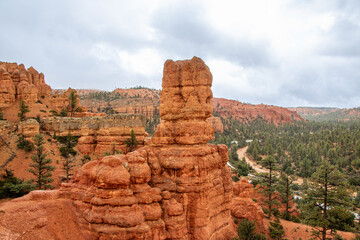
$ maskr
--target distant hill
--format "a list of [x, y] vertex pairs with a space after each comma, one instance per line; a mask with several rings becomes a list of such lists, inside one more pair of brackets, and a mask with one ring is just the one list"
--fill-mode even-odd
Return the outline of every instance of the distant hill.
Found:
[[218, 115], [224, 118], [230, 118], [228, 117], [236, 118], [243, 122], [249, 122], [259, 118], [261, 118], [269, 122], [276, 124], [280, 124], [288, 122], [299, 121], [303, 120], [299, 114], [286, 108], [262, 104], [255, 105], [251, 104], [245, 104], [234, 100], [230, 100], [221, 98], [213, 98], [212, 103], [214, 115]]
[[320, 121], [341, 121], [360, 120], [360, 108], [343, 109], [337, 108], [332, 108], [312, 107], [299, 107], [295, 108], [288, 108], [291, 110], [295, 111], [305, 119], [307, 120]]
[[[88, 111], [97, 112], [109, 112], [114, 111], [120, 113], [140, 113], [144, 114], [148, 117], [152, 117], [154, 114], [158, 115], [160, 107], [160, 90], [152, 89], [141, 87], [135, 87], [137, 88], [123, 89], [117, 89], [111, 92], [107, 92], [94, 90], [76, 90], [79, 92], [81, 104], [86, 107]], [[292, 111], [285, 108], [261, 104], [260, 105], [244, 104], [238, 101], [219, 98], [213, 98], [212, 103], [215, 115], [227, 118], [231, 116], [244, 122], [248, 122], [258, 118], [262, 118], [268, 121], [276, 124], [288, 122], [295, 120], [300, 121], [304, 119], [294, 111]]]

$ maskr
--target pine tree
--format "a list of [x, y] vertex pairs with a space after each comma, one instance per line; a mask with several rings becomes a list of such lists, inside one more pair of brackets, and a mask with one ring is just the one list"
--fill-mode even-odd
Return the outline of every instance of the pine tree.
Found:
[[75, 112], [77, 103], [77, 96], [75, 92], [76, 91], [71, 91], [69, 98], [70, 102], [69, 105], [70, 117], [72, 117], [74, 112]]
[[290, 218], [290, 202], [292, 199], [293, 194], [292, 185], [295, 179], [294, 177], [286, 175], [285, 173], [281, 173], [278, 184], [278, 188], [277, 188], [280, 195], [281, 200], [285, 205], [284, 219], [289, 220]]
[[44, 136], [40, 134], [36, 134], [33, 138], [35, 147], [35, 154], [32, 155], [31, 158], [33, 162], [30, 166], [29, 172], [33, 174], [36, 178], [35, 180], [37, 189], [45, 189], [52, 188], [51, 184], [50, 184], [54, 179], [50, 177], [52, 177], [52, 172], [55, 168], [56, 167], [49, 165], [52, 163], [52, 159], [46, 158], [47, 154], [45, 153], [43, 143], [44, 145]]
[[29, 108], [22, 99], [20, 102], [19, 108], [20, 107], [19, 111], [18, 116], [20, 119], [20, 121], [24, 121], [25, 119], [25, 114], [31, 110], [27, 109]]
[[270, 222], [269, 231], [270, 231], [270, 235], [271, 239], [277, 240], [281, 240], [285, 236], [285, 232], [282, 225], [281, 224], [279, 219], [276, 219], [272, 222]]
[[255, 228], [256, 230], [255, 223], [246, 219], [243, 219], [237, 228], [238, 238], [234, 238], [234, 239], [247, 240], [266, 240], [266, 238], [264, 235], [255, 233]]
[[73, 148], [77, 144], [70, 132], [69, 132], [67, 136], [65, 138], [64, 146], [60, 147], [60, 150], [59, 148], [62, 157], [64, 158], [63, 165], [62, 169], [63, 169], [65, 173], [65, 177], [67, 182], [69, 181], [72, 174], [72, 170], [75, 166], [74, 161], [74, 157], [77, 153]]
[[277, 177], [277, 173], [275, 173], [275, 170], [277, 170], [277, 166], [278, 164], [274, 156], [271, 155], [261, 160], [261, 162], [262, 166], [269, 170], [268, 171], [267, 173], [262, 173], [258, 174], [259, 178], [260, 184], [263, 188], [261, 191], [262, 193], [266, 198], [265, 203], [267, 204], [269, 213], [268, 212], [268, 217], [270, 218], [272, 214], [272, 208], [273, 206], [278, 204], [278, 203], [275, 199], [274, 193], [276, 190], [278, 180]]
[[[309, 188], [306, 192], [306, 195], [304, 200], [306, 203], [303, 207], [303, 214], [307, 223], [315, 227], [313, 232], [313, 236], [323, 240], [327, 240], [327, 230], [331, 229], [329, 216], [328, 212], [330, 208], [339, 207], [344, 209], [349, 205], [350, 201], [349, 193], [347, 191], [347, 186], [346, 177], [334, 166], [330, 164], [328, 160], [322, 160], [322, 163], [315, 173], [311, 176], [311, 180], [309, 183]], [[320, 226], [320, 229], [316, 228]]]
[[125, 140], [125, 143], [128, 150], [129, 148], [129, 152], [132, 152], [134, 149], [138, 144], [138, 142], [135, 135], [134, 130], [131, 130], [131, 137]]

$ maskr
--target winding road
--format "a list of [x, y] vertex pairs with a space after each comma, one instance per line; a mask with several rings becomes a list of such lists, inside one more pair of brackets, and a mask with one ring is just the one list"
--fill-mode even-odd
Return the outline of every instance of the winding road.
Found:
[[[266, 173], [269, 171], [261, 166], [261, 165], [250, 159], [248, 157], [246, 153], [248, 146], [242, 148], [239, 148], [237, 151], [238, 157], [240, 161], [243, 158], [245, 158], [245, 160], [256, 172], [261, 173]], [[296, 181], [293, 182], [296, 183], [300, 185], [303, 183], [303, 178], [298, 177]], [[281, 172], [277, 171], [278, 174], [281, 174], [279, 173]]]

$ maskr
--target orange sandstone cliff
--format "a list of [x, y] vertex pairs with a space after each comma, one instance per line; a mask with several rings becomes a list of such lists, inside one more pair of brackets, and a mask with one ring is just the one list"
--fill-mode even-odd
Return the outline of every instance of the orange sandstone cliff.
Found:
[[150, 144], [126, 155], [113, 155], [85, 164], [74, 177], [70, 183], [63, 183], [60, 190], [48, 191], [35, 191], [21, 198], [0, 205], [0, 237], [26, 239], [175, 239], [230, 239], [236, 235], [231, 215], [232, 181], [226, 163], [228, 159], [228, 151], [226, 145], [212, 145], [206, 143], [213, 137], [214, 127], [205, 120], [210, 117], [212, 112], [211, 103], [212, 94], [211, 90], [212, 76], [208, 68], [201, 59], [195, 57], [190, 60], [176, 62], [169, 60], [165, 63], [160, 107], [161, 121]]
[[[60, 114], [60, 110], [68, 108], [70, 102], [69, 97], [73, 90], [76, 94], [76, 90], [70, 88], [61, 94], [56, 94], [52, 95], [52, 90], [50, 86], [45, 83], [44, 74], [39, 72], [32, 67], [26, 69], [23, 64], [0, 62], [0, 110], [2, 110], [4, 114], [4, 118], [12, 122], [19, 122], [17, 115], [19, 111], [19, 103], [22, 99], [29, 107], [30, 112], [26, 114], [26, 117], [34, 117], [41, 116], [39, 117], [51, 116], [53, 110]], [[94, 114], [86, 113], [86, 108], [80, 105], [80, 100], [77, 95], [76, 100], [77, 116], [88, 116]]]
[[269, 122], [276, 124], [282, 124], [288, 122], [299, 121], [303, 120], [299, 114], [286, 108], [262, 104], [256, 105], [248, 104], [244, 104], [240, 102], [234, 100], [230, 100], [221, 98], [214, 98], [212, 101], [213, 111], [218, 115], [224, 118], [232, 117], [237, 119], [243, 122], [249, 122], [259, 118], [261, 118]]

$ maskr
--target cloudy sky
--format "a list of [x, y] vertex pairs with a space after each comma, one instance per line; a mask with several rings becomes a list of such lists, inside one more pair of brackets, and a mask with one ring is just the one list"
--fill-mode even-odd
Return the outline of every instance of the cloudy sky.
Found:
[[160, 89], [163, 66], [166, 59], [189, 59], [195, 56], [201, 57], [211, 69], [213, 76], [213, 91], [215, 97], [223, 97], [256, 104], [261, 103], [283, 106], [321, 106], [354, 107], [360, 106], [360, 0], [354, 0], [212, 0], [133, 0], [64, 0], [60, 1], [38, 0], [0, 0], [0, 19], [1, 34], [0, 41], [0, 61], [24, 63], [26, 67], [32, 66], [45, 74], [46, 80], [53, 88], [86, 88], [111, 90], [139, 85]]

